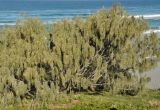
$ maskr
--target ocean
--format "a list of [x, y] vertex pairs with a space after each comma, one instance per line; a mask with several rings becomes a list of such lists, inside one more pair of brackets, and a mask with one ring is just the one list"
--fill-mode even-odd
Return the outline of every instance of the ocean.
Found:
[[15, 25], [17, 19], [22, 17], [20, 16], [25, 15], [33, 17], [37, 17], [43, 21], [46, 24], [58, 21], [64, 19], [64, 18], [71, 19], [77, 16], [81, 16], [81, 17], [85, 18], [89, 15], [104, 7], [108, 9], [113, 5], [116, 4], [120, 4], [130, 15], [139, 16], [144, 16], [144, 20], [145, 18], [149, 23], [150, 29], [152, 29], [158, 31], [160, 30], [160, 0], [0, 0], [0, 26], [11, 25]]

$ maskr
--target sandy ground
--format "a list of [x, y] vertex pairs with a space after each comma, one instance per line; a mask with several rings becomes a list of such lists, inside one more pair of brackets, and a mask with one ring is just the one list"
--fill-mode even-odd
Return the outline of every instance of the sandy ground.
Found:
[[158, 66], [152, 70], [148, 72], [146, 72], [147, 76], [151, 78], [151, 80], [146, 86], [151, 89], [160, 89], [160, 64], [158, 64]]

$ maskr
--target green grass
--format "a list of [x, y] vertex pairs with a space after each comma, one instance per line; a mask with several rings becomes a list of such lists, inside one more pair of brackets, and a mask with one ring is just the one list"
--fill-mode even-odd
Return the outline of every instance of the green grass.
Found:
[[81, 104], [74, 107], [69, 110], [83, 110], [81, 109], [86, 110], [107, 110], [105, 109], [109, 110], [114, 108], [118, 110], [143, 110], [151, 108], [150, 106], [139, 97], [135, 97], [121, 96], [110, 96], [108, 93], [107, 95], [95, 96], [82, 95], [81, 97], [85, 97], [83, 100], [83, 98], [81, 99], [82, 103]]
[[[76, 94], [69, 96], [72, 100], [68, 102], [59, 102], [51, 104], [43, 108], [39, 109], [40, 110], [160, 110], [160, 91], [152, 90], [146, 90], [136, 96], [129, 96], [113, 95], [109, 93], [94, 94], [92, 93], [84, 93]], [[13, 108], [9, 110], [24, 110], [26, 109], [14, 107], [11, 107]]]

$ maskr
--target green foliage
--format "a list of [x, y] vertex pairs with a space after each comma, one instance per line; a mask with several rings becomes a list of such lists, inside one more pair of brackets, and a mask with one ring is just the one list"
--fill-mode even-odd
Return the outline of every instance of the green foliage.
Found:
[[99, 90], [105, 90], [128, 95], [136, 95], [144, 84], [140, 73], [150, 69], [154, 66], [159, 55], [159, 44], [157, 36], [155, 33], [148, 35], [144, 35], [143, 32], [147, 30], [147, 25], [144, 19], [131, 17], [118, 6], [114, 6], [110, 11], [105, 9], [101, 10], [95, 14], [90, 16], [85, 20], [78, 18], [71, 20], [66, 20], [58, 22], [52, 25], [48, 31], [45, 30], [45, 27], [40, 20], [29, 18], [25, 20], [17, 22], [17, 23], [15, 28], [5, 28], [0, 34], [0, 95], [2, 98], [0, 104], [13, 104], [27, 99], [43, 103], [41, 105], [37, 102], [36, 107], [44, 106], [48, 103], [58, 100], [61, 96], [61, 92], [66, 92], [68, 93], [85, 90], [86, 91], [90, 90], [94, 91]]

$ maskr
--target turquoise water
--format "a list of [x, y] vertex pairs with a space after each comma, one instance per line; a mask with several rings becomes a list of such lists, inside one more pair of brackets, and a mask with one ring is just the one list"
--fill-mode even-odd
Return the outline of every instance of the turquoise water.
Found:
[[137, 16], [141, 16], [143, 15], [145, 19], [147, 19], [149, 23], [151, 29], [160, 29], [160, 0], [0, 0], [0, 26], [7, 25], [15, 25], [16, 19], [19, 18], [22, 13], [33, 17], [37, 17], [41, 19], [44, 23], [49, 23], [66, 18], [72, 18], [76, 16], [81, 16], [84, 18], [89, 15], [97, 11], [97, 10], [103, 8], [101, 7], [109, 8], [114, 4], [116, 3], [121, 4], [123, 8], [129, 12], [129, 14]]

